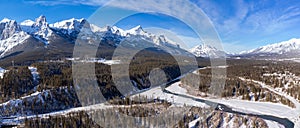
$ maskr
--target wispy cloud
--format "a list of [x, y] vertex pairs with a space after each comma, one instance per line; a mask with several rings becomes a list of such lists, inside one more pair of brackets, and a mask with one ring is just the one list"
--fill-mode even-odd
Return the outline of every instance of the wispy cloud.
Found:
[[34, 4], [38, 4], [46, 6], [65, 5], [86, 5], [95, 6], [99, 6], [103, 5], [109, 1], [105, 0], [25, 0], [23, 1], [29, 3]]
[[[187, 0], [113, 0], [109, 2], [109, 6], [111, 6], [124, 9], [131, 10], [138, 12], [144, 12], [159, 13], [167, 15], [175, 18], [184, 22], [195, 31], [196, 31], [203, 41], [204, 42], [219, 49], [223, 49], [220, 43], [218, 34], [216, 32], [214, 27], [211, 22], [208, 18], [202, 11], [199, 7]], [[87, 5], [102, 5], [108, 1], [100, 0], [81, 0], [77, 1], [63, 0], [56, 1], [27, 1], [33, 4], [39, 4], [43, 5], [52, 6], [61, 4], [80, 5], [82, 4]], [[117, 18], [116, 19], [110, 18], [109, 22], [118, 20], [125, 17], [120, 17], [112, 16]], [[100, 24], [104, 24], [111, 25], [108, 23], [101, 23], [107, 21], [102, 20]], [[127, 11], [123, 11], [122, 14]], [[99, 23], [93, 22], [97, 24]], [[176, 27], [176, 25], [173, 26]]]
[[[258, 41], [267, 39], [272, 40], [281, 40], [286, 39], [287, 31], [300, 31], [297, 27], [300, 21], [300, 2], [293, 0], [290, 1], [272, 0], [252, 1], [240, 0], [236, 0], [232, 1], [221, 1], [217, 2], [213, 1], [198, 1], [196, 2], [213, 21], [224, 42], [241, 42], [237, 45], [251, 46], [255, 46], [259, 44], [264, 46], [264, 43]], [[290, 34], [289, 36], [294, 36]], [[281, 39], [279, 38], [281, 35]]]
[[[194, 1], [211, 19], [216, 26], [218, 30], [228, 36], [230, 36], [235, 32], [254, 33], [258, 31], [273, 32], [271, 31], [277, 30], [284, 29], [288, 27], [287, 23], [296, 23], [300, 21], [300, 3], [297, 1], [291, 1], [287, 2], [279, 0], [246, 1], [244, 0], [234, 0], [230, 1], [225, 1], [221, 2], [215, 1]], [[172, 0], [166, 0], [162, 1], [156, 0], [146, 0], [142, 2], [137, 2], [137, 0], [126, 0], [128, 4], [116, 4], [120, 1], [125, 1], [125, 0], [111, 0], [116, 2], [114, 6], [126, 8], [133, 8], [140, 10], [153, 10], [153, 8], [160, 9], [164, 8], [164, 12], [169, 12], [173, 8], [180, 7], [180, 2], [177, 1], [178, 5], [171, 5], [173, 3]], [[101, 6], [111, 1], [108, 0], [23, 0], [26, 2], [34, 4], [38, 4], [50, 6], [65, 4], [66, 5], [76, 5], [80, 4], [82, 5]], [[191, 11], [187, 8], [182, 8], [181, 6], [181, 11]], [[190, 16], [192, 20], [195, 17]], [[183, 4], [186, 0], [182, 0]], [[170, 6], [165, 6], [169, 3]], [[229, 12], [226, 10], [232, 10]]]
[[[294, 36], [300, 32], [298, 25], [300, 21], [300, 3], [296, 0], [285, 1], [281, 0], [263, 0], [259, 1], [237, 0], [226, 1], [196, 0], [190, 0], [202, 9], [216, 27], [223, 41], [227, 42], [226, 46], [239, 45], [237, 46], [253, 47], [259, 45], [265, 45], [260, 40], [273, 40], [271, 41], [282, 40]], [[113, 6], [128, 9], [133, 9], [141, 11], [150, 11], [157, 10], [161, 12], [173, 14], [179, 13], [184, 14], [176, 18], [185, 18], [187, 14], [190, 20], [186, 22], [194, 21], [198, 21], [199, 26], [197, 27], [202, 29], [200, 35], [208, 39], [218, 38], [216, 37], [207, 37], [214, 33], [208, 26], [211, 24], [207, 19], [200, 19], [206, 16], [204, 15], [199, 19], [199, 15], [195, 15], [190, 12], [195, 12], [188, 6], [180, 6], [187, 0], [143, 0], [145, 1], [137, 0], [115, 0]], [[101, 6], [108, 2], [107, 0], [79, 0], [75, 1], [71, 0], [58, 0], [54, 1], [50, 0], [36, 1], [31, 1], [27, 0], [27, 2], [51, 6], [61, 4], [82, 5]], [[128, 4], [119, 4], [125, 2]], [[205, 32], [210, 33], [210, 35], [205, 33]]]
[[207, 44], [215, 47], [219, 49], [223, 49], [220, 43], [219, 37], [212, 23], [209, 19], [202, 11], [199, 7], [192, 3], [187, 0], [143, 0], [145, 1], [137, 0], [115, 0], [110, 3], [110, 6], [112, 6], [125, 9], [132, 10], [139, 12], [146, 12], [159, 13], [171, 16], [180, 20], [186, 24], [194, 30], [201, 38], [203, 42]]

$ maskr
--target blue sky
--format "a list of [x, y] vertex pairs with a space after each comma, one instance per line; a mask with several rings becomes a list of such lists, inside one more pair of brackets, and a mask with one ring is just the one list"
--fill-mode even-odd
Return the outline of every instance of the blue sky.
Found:
[[[283, 0], [262, 0], [258, 1], [246, 0], [190, 0], [203, 10], [205, 14], [209, 17], [219, 34], [226, 52], [238, 52], [251, 49], [268, 44], [279, 42], [293, 38], [300, 38], [300, 2], [297, 0], [291, 0], [287, 1]], [[106, 3], [106, 0], [77, 0], [75, 3], [74, 0], [45, 0], [41, 1], [25, 0], [1, 0], [0, 5], [1, 19], [5, 17], [7, 18], [14, 19], [20, 22], [27, 19], [32, 19], [32, 20], [41, 15], [45, 15], [49, 23], [71, 18], [88, 18], [101, 6]], [[179, 35], [194, 43], [198, 43], [198, 40], [192, 31], [183, 23], [173, 18], [163, 15], [141, 14], [137, 14], [120, 21], [117, 25], [122, 28], [128, 29], [129, 28], [137, 25], [141, 25], [144, 27], [154, 26], [169, 29]]]

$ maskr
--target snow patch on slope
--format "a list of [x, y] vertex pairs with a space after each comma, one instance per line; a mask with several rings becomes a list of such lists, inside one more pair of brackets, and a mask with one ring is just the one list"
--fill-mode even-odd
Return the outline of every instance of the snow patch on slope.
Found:
[[34, 82], [39, 82], [37, 81], [39, 78], [39, 73], [37, 72], [37, 68], [35, 67], [29, 66], [28, 69], [30, 70], [33, 77]]
[[0, 67], [0, 78], [3, 79], [4, 73], [8, 71], [9, 70], [6, 70]]
[[14, 47], [18, 45], [23, 43], [24, 41], [30, 37], [31, 36], [26, 33], [22, 31], [18, 33], [16, 33], [9, 38], [8, 38], [4, 40], [0, 40], [0, 57], [3, 57], [5, 53], [9, 51]]

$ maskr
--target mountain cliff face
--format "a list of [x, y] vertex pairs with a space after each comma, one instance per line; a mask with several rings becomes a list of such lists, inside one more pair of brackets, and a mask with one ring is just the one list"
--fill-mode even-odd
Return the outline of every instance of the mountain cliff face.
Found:
[[30, 35], [23, 31], [22, 30], [20, 26], [20, 24], [19, 26], [15, 20], [6, 19], [5, 17], [0, 23], [0, 53], [1, 57], [3, 55], [19, 44], [21, 44], [25, 41], [24, 40], [28, 39]]
[[2, 40], [6, 39], [10, 37], [14, 34], [21, 31], [21, 28], [20, 27], [15, 20], [5, 19], [7, 18], [3, 19], [4, 20], [0, 21], [0, 39]]

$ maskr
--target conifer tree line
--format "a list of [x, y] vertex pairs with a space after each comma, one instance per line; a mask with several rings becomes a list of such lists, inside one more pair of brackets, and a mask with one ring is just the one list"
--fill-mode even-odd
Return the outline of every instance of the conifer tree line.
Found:
[[[277, 103], [281, 103], [287, 105], [291, 107], [295, 107], [293, 103], [289, 100], [277, 94], [273, 93], [266, 89], [262, 88], [259, 84], [252, 82], [247, 82], [240, 79], [241, 78], [253, 80], [260, 81], [274, 88], [280, 88], [288, 94], [292, 96], [296, 99], [300, 99], [300, 81], [296, 79], [290, 81], [289, 75], [293, 77], [292, 73], [299, 76], [300, 64], [293, 62], [275, 62], [271, 61], [249, 60], [227, 60], [228, 67], [226, 68], [227, 74], [226, 82], [222, 91], [222, 97], [239, 97], [245, 100], [264, 101]], [[212, 77], [211, 72], [211, 68], [208, 68], [199, 70], [196, 75], [194, 73], [187, 75], [183, 78], [181, 80], [183, 84], [192, 87], [198, 91], [210, 94], [209, 90], [211, 86], [211, 81]], [[283, 77], [268, 75], [265, 74], [275, 74], [283, 74]], [[284, 85], [288, 85], [288, 88], [285, 88]]]
[[[14, 104], [8, 104], [0, 108], [0, 109], [5, 115], [26, 114], [39, 114], [81, 106], [81, 104], [78, 100], [77, 94], [75, 90], [74, 81], [72, 74], [72, 61], [52, 61], [54, 62], [46, 61], [42, 61], [31, 64], [30, 66], [36, 67], [39, 74], [38, 85], [34, 85], [33, 77], [27, 65], [25, 66], [17, 66], [5, 68], [9, 71], [4, 74], [3, 79], [0, 79], [1, 103], [29, 95], [38, 91], [41, 94], [28, 98], [24, 98], [21, 104], [15, 106], [10, 110], [4, 110], [4, 108]], [[180, 70], [176, 61], [171, 55], [164, 53], [158, 53], [145, 50], [136, 55], [130, 64], [130, 74], [128, 74], [138, 89], [144, 89], [151, 86], [148, 76], [151, 71], [155, 68], [160, 68], [165, 72], [169, 81], [181, 75]], [[107, 99], [120, 98], [124, 97], [115, 86], [112, 80], [110, 65], [99, 63], [95, 63], [95, 71], [97, 82], [101, 92], [105, 97]], [[87, 81], [95, 78], [90, 78], [88, 74], [84, 74], [85, 69], [81, 69], [78, 71], [82, 72], [82, 81]], [[88, 99], [88, 103], [95, 104], [97, 99]], [[87, 97], [92, 93], [88, 92], [82, 93]], [[94, 87], [88, 90], [94, 91]], [[120, 74], [120, 76], [127, 75], [125, 74]], [[120, 79], [124, 79], [121, 76]], [[120, 63], [120, 68], [122, 67]]]
[[1, 93], [0, 101], [4, 102], [5, 101], [9, 100], [11, 98], [17, 98], [21, 96], [31, 90], [34, 86], [33, 82], [33, 78], [31, 72], [28, 68], [27, 66], [21, 66], [19, 67], [13, 67], [9, 69], [9, 71], [4, 74], [3, 79], [0, 79], [0, 95]]

